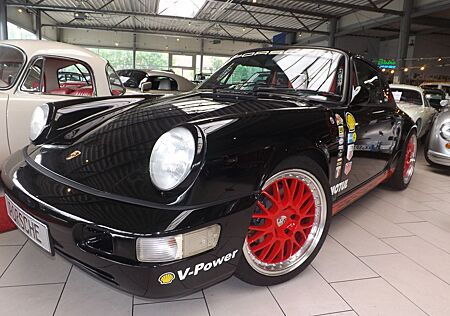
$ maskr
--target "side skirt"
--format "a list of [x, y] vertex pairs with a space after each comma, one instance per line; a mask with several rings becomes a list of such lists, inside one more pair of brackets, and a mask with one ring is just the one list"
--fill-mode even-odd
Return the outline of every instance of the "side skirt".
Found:
[[367, 182], [360, 187], [340, 198], [333, 203], [332, 212], [333, 216], [339, 212], [363, 196], [383, 182], [390, 178], [396, 169], [394, 168], [383, 172], [377, 176]]

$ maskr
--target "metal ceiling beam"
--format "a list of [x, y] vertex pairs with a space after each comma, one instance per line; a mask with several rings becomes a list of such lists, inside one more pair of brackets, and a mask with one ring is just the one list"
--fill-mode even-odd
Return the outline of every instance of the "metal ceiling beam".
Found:
[[445, 28], [450, 29], [450, 19], [441, 18], [437, 17], [424, 16], [422, 17], [418, 17], [413, 19], [413, 24], [417, 24], [426, 26], [430, 26], [438, 28]]
[[229, 37], [221, 35], [209, 34], [200, 34], [176, 31], [160, 29], [156, 30], [150, 29], [139, 29], [125, 28], [103, 27], [88, 25], [57, 24], [43, 24], [42, 27], [52, 27], [62, 29], [71, 29], [94, 30], [104, 31], [125, 32], [144, 34], [147, 34], [178, 37], [197, 38], [217, 39], [222, 40], [236, 41], [267, 44], [267, 41], [265, 40], [250, 39], [238, 37]]
[[[400, 21], [400, 16], [384, 16], [378, 18], [372, 19], [361, 23], [359, 22], [352, 25], [347, 26], [340, 30], [336, 35], [338, 37], [347, 35], [351, 35], [358, 32], [371, 29], [398, 22]], [[439, 1], [418, 7], [415, 7], [412, 15], [413, 19], [419, 17], [432, 14], [436, 12], [440, 12], [445, 10], [450, 9], [450, 1], [446, 0]], [[311, 44], [326, 40], [327, 40], [328, 36], [313, 36], [300, 40], [300, 43], [306, 43]], [[398, 38], [398, 35], [396, 35], [391, 38]]]
[[[264, 4], [255, 2], [247, 1], [235, 0], [231, 3], [238, 4], [240, 4], [251, 7], [269, 9], [285, 12], [287, 11], [291, 12], [295, 14], [307, 15], [313, 17], [319, 17], [325, 19], [330, 19], [334, 17], [334, 15], [317, 12], [313, 11], [297, 9], [289, 8], [282, 6], [270, 4]], [[228, 0], [213, 0], [216, 2], [228, 2]]]
[[[306, 3], [327, 6], [337, 8], [343, 8], [351, 10], [356, 10], [374, 12], [400, 16], [404, 13], [401, 11], [394, 10], [382, 8], [376, 8], [372, 6], [358, 5], [347, 3], [324, 0], [296, 0], [296, 2], [301, 3]], [[296, 13], [315, 16], [320, 16], [324, 18], [331, 19], [337, 15], [325, 14], [315, 11], [304, 10], [298, 9], [294, 9], [281, 6], [262, 3], [255, 3], [251, 1], [245, 0], [234, 0], [232, 3], [242, 4], [243, 5], [255, 7], [265, 8], [283, 11], [290, 11]], [[219, 2], [227, 2], [227, 0], [213, 0]]]
[[31, 9], [39, 9], [44, 11], [63, 12], [77, 12], [91, 14], [104, 14], [109, 15], [130, 16], [130, 15], [146, 17], [151, 17], [168, 20], [180, 20], [190, 22], [217, 23], [232, 26], [251, 28], [259, 28], [263, 30], [278, 32], [295, 32], [299, 31], [304, 32], [308, 32], [316, 34], [327, 34], [327, 32], [319, 31], [315, 31], [311, 32], [306, 29], [290, 28], [253, 24], [232, 22], [224, 20], [214, 20], [195, 18], [187, 18], [176, 16], [159, 15], [154, 13], [146, 13], [129, 11], [101, 10], [90, 8], [79, 8], [60, 6], [36, 4], [25, 2], [7, 2], [7, 5], [16, 6], [20, 6]]

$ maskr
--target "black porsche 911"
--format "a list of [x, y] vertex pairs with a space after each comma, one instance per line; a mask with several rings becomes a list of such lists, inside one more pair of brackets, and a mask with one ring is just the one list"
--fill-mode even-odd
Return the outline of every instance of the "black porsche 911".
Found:
[[234, 57], [194, 91], [175, 97], [156, 99], [147, 96], [113, 97], [61, 102], [43, 105], [34, 111], [30, 132], [32, 144], [12, 155], [3, 166], [1, 178], [5, 188], [8, 214], [23, 232], [47, 252], [57, 253], [106, 282], [137, 295], [155, 298], [186, 295], [235, 275], [246, 282], [257, 285], [272, 285], [291, 279], [311, 263], [325, 240], [332, 216], [379, 184], [385, 182], [398, 189], [406, 189], [414, 172], [417, 144], [416, 127], [410, 118], [397, 107], [386, 81], [378, 69], [361, 58], [339, 50], [307, 47], [261, 49], [243, 52]]

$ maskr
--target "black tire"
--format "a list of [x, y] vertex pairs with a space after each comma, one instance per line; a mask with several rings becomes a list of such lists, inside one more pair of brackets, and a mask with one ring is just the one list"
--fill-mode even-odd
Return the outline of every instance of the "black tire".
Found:
[[[303, 271], [312, 261], [320, 250], [327, 235], [332, 214], [332, 207], [330, 186], [327, 178], [322, 168], [310, 158], [306, 157], [296, 157], [284, 161], [277, 166], [272, 172], [265, 185], [275, 176], [289, 171], [289, 176], [283, 178], [277, 181], [284, 181], [284, 179], [296, 179], [290, 178], [292, 170], [300, 170], [309, 176], [314, 178], [315, 188], [321, 188], [315, 191], [317, 196], [321, 196], [321, 200], [326, 201], [326, 207], [321, 208], [314, 202], [314, 216], [309, 214], [310, 220], [315, 222], [310, 224], [312, 228], [316, 222], [316, 218], [319, 217], [317, 228], [314, 233], [318, 234], [310, 240], [314, 240], [309, 245], [305, 238], [304, 244], [298, 245], [301, 248], [295, 252], [291, 251], [291, 254], [284, 262], [291, 260], [300, 255], [301, 261], [294, 263], [279, 275], [266, 275], [267, 271], [259, 271], [255, 266], [255, 261], [252, 261], [250, 248], [247, 243], [247, 236], [244, 243], [243, 248], [244, 255], [240, 259], [235, 275], [243, 281], [254, 285], [263, 286], [278, 284], [287, 281], [291, 279]], [[284, 227], [279, 225], [279, 216], [276, 221], [271, 220], [274, 228], [276, 223], [281, 230], [284, 231]], [[290, 195], [294, 201], [297, 187], [291, 192], [292, 185], [291, 185]], [[298, 226], [304, 225], [303, 221], [305, 217], [291, 220], [298, 220]], [[281, 257], [286, 250], [285, 246], [287, 242], [283, 240]], [[284, 182], [282, 188], [283, 197], [279, 200], [285, 201]], [[303, 183], [309, 188], [312, 183], [298, 181]], [[309, 237], [311, 230], [305, 235], [303, 230], [303, 236]], [[285, 218], [286, 222], [290, 221], [289, 217]], [[318, 211], [320, 209], [320, 216], [316, 215]], [[298, 211], [302, 213], [301, 206]], [[308, 249], [302, 254], [304, 248]], [[316, 233], [319, 231], [323, 232], [320, 234]], [[293, 243], [290, 244], [294, 248]], [[297, 232], [292, 233], [297, 235]], [[272, 274], [272, 271], [267, 272]]]
[[[405, 160], [407, 152], [408, 145], [412, 138], [415, 138], [415, 159], [417, 159], [417, 153], [418, 141], [416, 131], [412, 131], [408, 138], [403, 145], [401, 155], [394, 173], [389, 179], [386, 183], [389, 186], [397, 190], [403, 190], [407, 188], [412, 178], [412, 173], [409, 179], [405, 179], [404, 175], [404, 171], [406, 166], [405, 164]], [[414, 160], [414, 164], [412, 172], [414, 172], [415, 164]]]

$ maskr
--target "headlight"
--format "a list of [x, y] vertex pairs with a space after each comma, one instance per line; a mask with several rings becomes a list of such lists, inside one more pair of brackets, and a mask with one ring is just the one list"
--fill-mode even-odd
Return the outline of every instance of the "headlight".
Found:
[[32, 141], [36, 140], [43, 131], [47, 123], [49, 111], [49, 108], [47, 104], [45, 104], [38, 107], [33, 111], [31, 119], [30, 130], [30, 136], [29, 134], [31, 141]]
[[446, 122], [448, 123], [443, 124], [441, 128], [441, 136], [445, 139], [450, 141], [450, 122]]
[[183, 127], [177, 127], [162, 135], [157, 141], [152, 151], [149, 165], [150, 177], [155, 186], [164, 191], [171, 190], [180, 184], [189, 175], [194, 160], [195, 152], [195, 141], [191, 132], [187, 129]]

